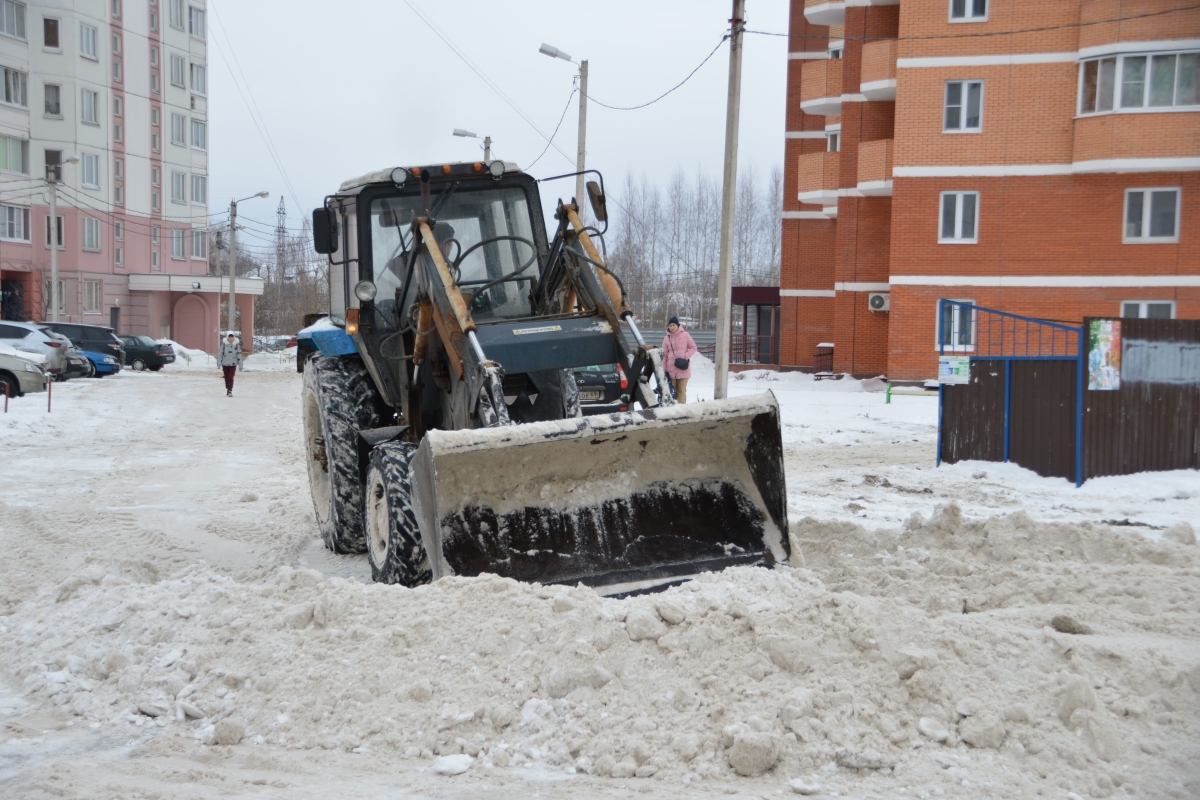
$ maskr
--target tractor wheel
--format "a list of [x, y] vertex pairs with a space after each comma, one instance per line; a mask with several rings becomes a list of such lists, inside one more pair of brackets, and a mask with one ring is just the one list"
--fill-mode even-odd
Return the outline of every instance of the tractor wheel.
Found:
[[432, 577], [430, 564], [411, 503], [411, 484], [410, 463], [417, 450], [415, 445], [404, 443], [392, 443], [376, 447], [372, 453], [366, 482], [364, 514], [366, 526], [367, 551], [374, 581], [411, 587], [429, 583]]
[[317, 523], [326, 546], [335, 553], [360, 553], [367, 549], [362, 515], [363, 490], [358, 463], [357, 437], [359, 431], [379, 427], [384, 418], [381, 400], [370, 375], [358, 356], [312, 357], [304, 374], [302, 408], [307, 464]]

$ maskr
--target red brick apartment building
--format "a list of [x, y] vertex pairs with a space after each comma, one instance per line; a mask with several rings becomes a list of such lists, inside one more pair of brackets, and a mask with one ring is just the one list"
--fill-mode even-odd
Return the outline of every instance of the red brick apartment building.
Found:
[[969, 352], [974, 336], [972, 320], [938, 320], [938, 298], [965, 300], [1023, 315], [1074, 322], [1087, 315], [1200, 317], [1200, 7], [1188, 0], [791, 0], [781, 295], [781, 364], [811, 367], [816, 344], [834, 342], [836, 371], [916, 380], [935, 376], [939, 338]]

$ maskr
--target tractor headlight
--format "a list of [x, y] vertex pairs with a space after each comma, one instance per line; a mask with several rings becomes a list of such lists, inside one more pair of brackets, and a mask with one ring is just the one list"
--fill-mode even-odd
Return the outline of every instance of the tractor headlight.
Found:
[[372, 281], [366, 280], [362, 280], [355, 285], [354, 293], [360, 302], [369, 302], [373, 301], [377, 294], [377, 287]]
[[499, 179], [504, 173], [505, 169], [505, 162], [502, 160], [494, 160], [487, 166], [492, 177]]
[[395, 186], [400, 187], [405, 183], [408, 177], [408, 171], [403, 167], [395, 167], [391, 174], [391, 179]]

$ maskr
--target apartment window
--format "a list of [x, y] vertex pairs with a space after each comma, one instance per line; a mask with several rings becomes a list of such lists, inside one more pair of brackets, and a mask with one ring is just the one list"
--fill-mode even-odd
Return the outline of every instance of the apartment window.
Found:
[[26, 40], [25, 20], [26, 4], [12, 0], [0, 0], [0, 33], [23, 40]]
[[113, 60], [113, 79], [117, 82], [122, 82], [122, 63], [118, 60]]
[[151, 108], [151, 124], [155, 127], [159, 126], [160, 120], [160, 110], [156, 107]]
[[[57, 245], [60, 249], [64, 249], [64, 217], [58, 214], [56, 227], [57, 241]], [[49, 249], [51, 242], [50, 218], [48, 214], [45, 218], [45, 239], [46, 247]]]
[[45, 116], [57, 118], [61, 118], [62, 114], [61, 103], [61, 86], [53, 84], [44, 84], [44, 112]]
[[115, 159], [113, 164], [114, 168], [114, 178], [117, 180], [124, 180], [123, 159]]
[[123, 205], [124, 203], [123, 186], [118, 184], [114, 186], [114, 205]]
[[123, 252], [124, 248], [119, 246], [114, 248], [114, 262], [115, 266], [120, 267], [124, 267]]
[[952, 351], [968, 351], [974, 349], [975, 316], [974, 300], [956, 300], [938, 304], [940, 308], [940, 318], [938, 322], [938, 335], [937, 344], [940, 349]]
[[1121, 317], [1155, 319], [1175, 319], [1175, 305], [1174, 301], [1126, 301], [1121, 304]]
[[158, 93], [160, 90], [160, 84], [159, 73], [155, 71], [152, 71], [150, 77], [150, 85], [152, 92]]
[[202, 150], [206, 150], [206, 122], [194, 119], [191, 122], [191, 143], [192, 147]]
[[172, 134], [171, 138], [172, 144], [186, 146], [186, 119], [183, 115], [171, 114], [172, 128]]
[[185, 242], [184, 231], [181, 229], [172, 229], [172, 259], [177, 260], [181, 260], [185, 259]]
[[191, 199], [193, 204], [207, 205], [207, 179], [205, 176], [193, 175], [191, 181], [191, 185], [192, 192]]
[[974, 22], [987, 20], [987, 0], [950, 0], [950, 7], [949, 18], [951, 22]]
[[90, 188], [99, 188], [99, 156], [94, 154], [83, 153], [81, 157], [81, 182], [83, 186]]
[[152, 250], [151, 255], [151, 265], [152, 271], [158, 271], [161, 269], [160, 262], [160, 254], [158, 250]]
[[1080, 65], [1079, 114], [1089, 114], [1111, 112], [1116, 108], [1123, 110], [1152, 110], [1170, 108], [1193, 108], [1200, 105], [1200, 52], [1111, 56], [1085, 61]]
[[983, 81], [949, 81], [945, 83], [944, 132], [977, 132], [981, 130], [981, 121]]
[[157, 211], [161, 210], [160, 192], [152, 192], [151, 198], [152, 204], [152, 210]]
[[55, 18], [43, 18], [43, 48], [49, 50], [61, 50], [60, 39], [60, 20]]
[[113, 101], [113, 109], [114, 117], [119, 117], [123, 116], [123, 99], [119, 96], [114, 96]]
[[1127, 189], [1125, 199], [1125, 223], [1123, 239], [1125, 243], [1170, 243], [1178, 241], [1180, 205], [1180, 188]]
[[114, 124], [114, 142], [119, 143], [123, 142], [123, 132], [121, 124]]
[[840, 152], [840, 133], [836, 132], [831, 132], [826, 134], [827, 142], [827, 148], [828, 152]]
[[152, 186], [156, 187], [160, 186], [160, 168], [156, 166], [151, 168], [151, 180]]
[[191, 88], [193, 92], [202, 96], [206, 95], [206, 68], [204, 65], [192, 64], [190, 66]]
[[207, 232], [204, 230], [192, 230], [192, 259], [207, 260]]
[[151, 237], [152, 245], [156, 247], [160, 245], [160, 234], [161, 228], [158, 226], [152, 226], [151, 231]]
[[121, 16], [121, 0], [112, 0], [112, 16], [119, 19]]
[[157, 32], [159, 28], [158, 25], [158, 13], [155, 11], [150, 11], [149, 18], [149, 27], [151, 32]]
[[97, 314], [100, 310], [100, 298], [101, 292], [100, 281], [84, 281], [84, 313]]
[[12, 137], [0, 135], [0, 170], [27, 175], [29, 174], [29, 141]]
[[152, 132], [151, 137], [151, 147], [153, 152], [160, 152], [160, 135], [156, 132]]
[[941, 197], [941, 217], [939, 243], [972, 244], [977, 242], [979, 192], [942, 192]]
[[186, 174], [177, 172], [172, 172], [172, 187], [171, 198], [173, 203], [185, 203], [187, 199], [186, 194]]
[[185, 61], [183, 57], [172, 54], [170, 57], [170, 81], [172, 85], [182, 88], [186, 88], [184, 75], [185, 69]]
[[52, 178], [56, 181], [62, 181], [62, 169], [61, 165], [62, 159], [62, 150], [44, 150], [46, 170], [46, 176], [48, 180]]
[[114, 232], [114, 237], [116, 241], [124, 241], [124, 224], [123, 220], [115, 220], [113, 224]]
[[121, 51], [121, 37], [117, 34], [112, 34], [112, 42], [113, 54], [120, 55]]
[[[52, 282], [49, 278], [44, 281], [44, 287], [43, 302], [46, 313], [50, 312], [52, 304], [52, 295], [53, 291]], [[65, 292], [64, 281], [60, 280], [58, 283], [58, 309], [60, 313], [65, 312]]]
[[189, 33], [193, 36], [200, 39], [205, 39], [205, 11], [190, 5], [189, 10]]
[[92, 251], [96, 252], [100, 251], [100, 220], [95, 218], [85, 217], [83, 221], [83, 249], [86, 251]]
[[99, 101], [98, 92], [86, 89], [81, 89], [81, 122], [88, 124], [98, 125], [98, 109]]
[[184, 0], [169, 0], [169, 22], [170, 26], [182, 30], [184, 26]]
[[27, 74], [16, 70], [4, 68], [4, 95], [3, 102], [7, 104], [27, 108]]
[[30, 242], [30, 209], [7, 205], [0, 205], [0, 239], [9, 241]]
[[98, 60], [97, 51], [97, 30], [95, 27], [81, 23], [79, 27], [80, 37], [80, 53], [82, 57], [92, 60]]
[[829, 59], [843, 59], [843, 48], [839, 47], [837, 48], [831, 48], [829, 51]]

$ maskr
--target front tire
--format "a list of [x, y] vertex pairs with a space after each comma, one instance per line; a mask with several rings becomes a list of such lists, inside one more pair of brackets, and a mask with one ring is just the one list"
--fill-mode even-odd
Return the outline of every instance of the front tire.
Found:
[[146, 363], [143, 359], [139, 358], [135, 358], [132, 362], [131, 367], [134, 371], [144, 371], [146, 368]]
[[411, 502], [411, 480], [410, 463], [417, 450], [417, 446], [406, 443], [391, 443], [376, 447], [372, 452], [365, 490], [364, 515], [366, 528], [367, 550], [373, 581], [412, 587], [429, 583], [432, 578], [431, 568]]
[[384, 419], [383, 404], [368, 372], [358, 356], [313, 357], [305, 371], [302, 405], [307, 464], [317, 523], [326, 546], [335, 553], [362, 553], [367, 549], [363, 519], [363, 487], [358, 465], [357, 439], [359, 431], [380, 427]]

